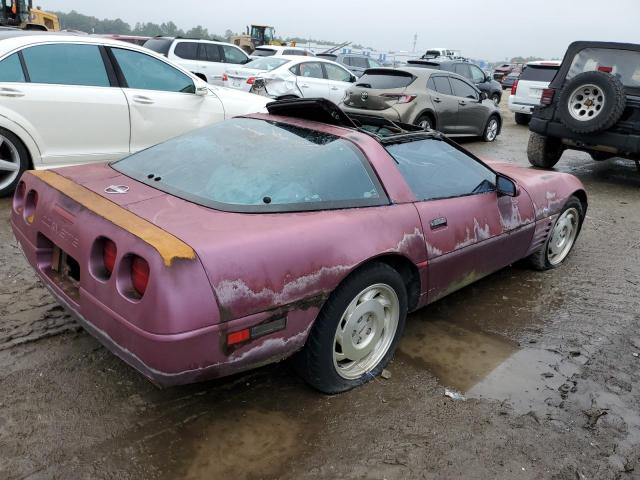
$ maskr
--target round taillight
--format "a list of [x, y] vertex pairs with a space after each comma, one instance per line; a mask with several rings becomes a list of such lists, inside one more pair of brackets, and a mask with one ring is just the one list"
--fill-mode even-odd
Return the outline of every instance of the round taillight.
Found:
[[143, 296], [146, 290], [149, 278], [149, 266], [147, 262], [142, 257], [134, 256], [131, 261], [131, 277], [132, 285], [134, 289], [138, 295]]
[[34, 190], [30, 190], [27, 194], [25, 201], [24, 210], [24, 217], [28, 224], [33, 224], [35, 217], [35, 211], [37, 206], [38, 200], [38, 193]]
[[117, 254], [117, 248], [114, 242], [110, 240], [105, 238], [103, 241], [102, 255], [104, 268], [107, 272], [107, 276], [110, 276], [114, 270]]

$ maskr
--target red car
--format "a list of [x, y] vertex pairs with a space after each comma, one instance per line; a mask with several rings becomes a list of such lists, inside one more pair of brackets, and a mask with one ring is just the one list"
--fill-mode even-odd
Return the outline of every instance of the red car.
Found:
[[438, 133], [377, 118], [344, 115], [336, 106], [324, 100], [292, 100], [271, 103], [268, 113], [237, 118], [198, 130], [114, 162], [25, 173], [15, 194], [11, 222], [25, 256], [61, 304], [71, 311], [86, 329], [120, 357], [159, 385], [181, 384], [230, 374], [293, 356], [296, 368], [312, 387], [329, 394], [348, 390], [379, 374], [392, 357], [409, 313], [525, 257], [538, 269], [555, 268], [566, 259], [578, 235], [588, 206], [585, 191], [578, 179], [567, 174], [520, 168], [504, 163], [485, 163]]

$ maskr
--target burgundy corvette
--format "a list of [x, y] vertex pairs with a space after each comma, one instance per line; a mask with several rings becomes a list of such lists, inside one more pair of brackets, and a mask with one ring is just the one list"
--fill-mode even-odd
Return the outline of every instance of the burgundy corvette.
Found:
[[159, 385], [174, 385], [223, 376], [293, 356], [295, 367], [309, 384], [328, 394], [348, 390], [379, 374], [393, 355], [408, 313], [527, 256], [535, 268], [546, 269], [560, 265], [572, 249], [586, 212], [587, 200], [583, 185], [571, 175], [516, 167], [505, 163], [485, 163], [436, 132], [367, 117], [348, 116], [326, 101], [294, 100], [270, 104], [269, 113], [238, 118], [186, 134], [116, 162], [25, 173], [13, 198], [12, 226], [29, 262], [61, 304], [90, 332], [117, 355]]

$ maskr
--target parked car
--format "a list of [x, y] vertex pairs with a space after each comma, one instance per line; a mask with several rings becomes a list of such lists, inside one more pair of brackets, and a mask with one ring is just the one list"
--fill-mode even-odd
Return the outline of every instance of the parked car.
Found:
[[345, 91], [356, 81], [356, 77], [340, 64], [316, 57], [290, 56], [262, 57], [241, 68], [230, 69], [226, 74], [224, 85], [233, 88], [276, 99], [291, 98], [324, 98], [339, 103], [345, 95]]
[[180, 67], [145, 48], [105, 38], [41, 32], [3, 31], [0, 37], [0, 195], [6, 195], [13, 190], [21, 173], [28, 168], [43, 168], [89, 162], [115, 160], [193, 129], [241, 114], [263, 110], [266, 101], [256, 96], [211, 86]]
[[153, 37], [144, 43], [144, 47], [163, 55], [175, 63], [188, 70], [206, 82], [213, 84], [221, 85], [223, 72], [233, 66], [248, 63], [251, 59], [242, 49], [235, 45], [229, 43], [206, 40], [191, 39], [176, 37]]
[[515, 71], [510, 73], [503, 77], [500, 83], [503, 90], [510, 89], [513, 87], [513, 86], [518, 80], [520, 76], [520, 72], [519, 71]]
[[513, 71], [519, 71], [522, 69], [522, 65], [520, 64], [505, 63], [500, 65], [494, 69], [493, 77], [495, 81], [501, 82], [504, 77]]
[[511, 87], [511, 92], [508, 102], [509, 110], [515, 113], [515, 120], [517, 124], [524, 125], [528, 124], [534, 107], [540, 104], [540, 100], [543, 90], [548, 87], [550, 82], [554, 77], [560, 66], [560, 61], [534, 61], [528, 63], [518, 78]]
[[362, 384], [380, 374], [391, 358], [404, 329], [407, 314], [525, 257], [539, 270], [557, 267], [565, 261], [577, 239], [588, 204], [582, 183], [570, 174], [539, 172], [505, 163], [485, 163], [441, 134], [370, 117], [349, 118], [328, 100], [302, 100], [270, 103], [270, 113], [237, 118], [195, 131], [113, 163], [25, 173], [14, 197], [11, 218], [12, 228], [30, 264], [61, 305], [110, 350], [159, 385], [174, 385], [228, 375], [293, 356], [295, 368], [310, 385], [325, 393], [339, 393]]
[[407, 66], [443, 70], [453, 72], [458, 74], [475, 84], [478, 89], [483, 92], [497, 105], [500, 103], [502, 95], [502, 89], [501, 85], [490, 77], [478, 66], [467, 61], [457, 60], [419, 59], [415, 59], [407, 61]]
[[541, 94], [540, 106], [535, 108], [529, 127], [531, 131], [527, 152], [529, 160], [535, 167], [552, 168], [559, 160], [564, 150], [570, 149], [588, 152], [594, 160], [603, 160], [616, 156], [634, 160], [640, 171], [640, 45], [625, 43], [580, 41], [570, 45], [556, 74], [550, 84]]
[[447, 71], [408, 67], [401, 69], [390, 69], [384, 68], [367, 70], [357, 83], [348, 89], [341, 105], [346, 112], [355, 113], [365, 113], [384, 117], [390, 120], [408, 123], [438, 130], [449, 135], [469, 135], [480, 136], [486, 141], [494, 141], [500, 132], [502, 124], [499, 108], [472, 84], [462, 76]]
[[317, 57], [324, 58], [341, 64], [347, 67], [356, 77], [360, 78], [366, 69], [373, 68], [377, 68], [382, 67], [382, 64], [366, 55], [349, 53], [350, 54], [317, 54]]
[[266, 45], [257, 47], [252, 54], [252, 58], [270, 56], [315, 56], [312, 52], [300, 47], [284, 46]]

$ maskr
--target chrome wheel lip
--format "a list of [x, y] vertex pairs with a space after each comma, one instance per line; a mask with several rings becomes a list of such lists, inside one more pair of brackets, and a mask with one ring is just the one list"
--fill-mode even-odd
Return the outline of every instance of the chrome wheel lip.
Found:
[[489, 121], [489, 123], [487, 127], [486, 137], [489, 141], [493, 141], [497, 137], [498, 125], [498, 121], [494, 118]]
[[579, 229], [579, 211], [575, 208], [571, 207], [563, 212], [559, 217], [554, 225], [547, 243], [547, 259], [552, 266], [557, 266], [567, 257], [575, 242]]
[[431, 125], [429, 121], [427, 120], [422, 120], [422, 121], [418, 123], [418, 126], [424, 129], [431, 129]]
[[20, 172], [20, 157], [17, 148], [9, 139], [2, 135], [0, 135], [0, 189], [3, 189], [9, 186], [18, 176]]
[[606, 100], [601, 88], [593, 84], [584, 84], [575, 89], [569, 97], [568, 108], [569, 113], [573, 119], [582, 122], [589, 121], [599, 116], [603, 110]]
[[400, 318], [400, 302], [397, 294], [391, 286], [383, 283], [378, 283], [367, 287], [354, 297], [343, 313], [338, 324], [334, 338], [332, 355], [334, 367], [339, 376], [347, 380], [356, 380], [374, 369], [387, 354], [395, 338]]

